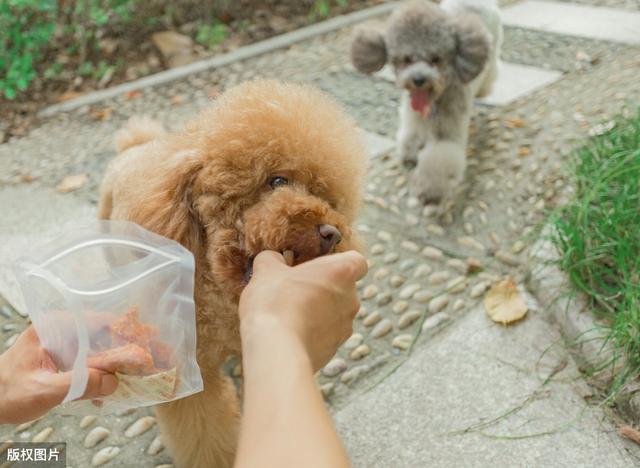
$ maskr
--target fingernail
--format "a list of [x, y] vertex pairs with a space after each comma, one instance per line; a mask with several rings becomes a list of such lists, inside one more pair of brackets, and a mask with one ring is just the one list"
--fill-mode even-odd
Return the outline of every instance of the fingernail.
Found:
[[100, 394], [104, 396], [112, 394], [116, 389], [118, 385], [119, 381], [118, 381], [117, 377], [111, 374], [107, 374], [102, 377], [101, 381], [100, 390]]

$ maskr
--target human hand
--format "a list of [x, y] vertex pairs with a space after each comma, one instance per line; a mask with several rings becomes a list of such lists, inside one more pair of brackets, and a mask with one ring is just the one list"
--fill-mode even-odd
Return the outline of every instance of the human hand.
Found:
[[353, 251], [323, 256], [293, 267], [287, 266], [282, 256], [276, 252], [264, 251], [255, 257], [253, 265], [253, 277], [240, 296], [239, 312], [244, 350], [251, 349], [258, 341], [267, 342], [284, 338], [293, 338], [300, 344], [308, 356], [314, 371], [320, 369], [335, 353], [337, 349], [352, 333], [352, 322], [359, 308], [359, 303], [355, 283], [366, 274], [368, 267], [363, 255]]
[[[18, 338], [14, 345], [0, 356], [0, 424], [16, 424], [38, 418], [63, 401], [68, 391], [71, 381], [71, 372], [59, 372], [50, 355], [42, 348], [34, 328], [30, 325]], [[119, 381], [114, 375], [97, 369], [89, 369], [89, 376], [86, 390], [83, 399], [91, 399], [107, 396], [116, 390]]]

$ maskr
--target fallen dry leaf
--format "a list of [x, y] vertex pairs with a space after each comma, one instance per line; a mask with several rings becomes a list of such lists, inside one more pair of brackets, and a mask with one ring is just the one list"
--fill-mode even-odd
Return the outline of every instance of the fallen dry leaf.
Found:
[[525, 146], [523, 146], [518, 149], [518, 156], [523, 157], [527, 156], [529, 155], [531, 151], [529, 147]]
[[505, 125], [509, 128], [523, 128], [525, 125], [525, 121], [519, 118], [511, 118], [506, 120]]
[[109, 119], [113, 111], [113, 109], [109, 107], [104, 107], [106, 108], [97, 109], [91, 112], [91, 116], [94, 120], [99, 121], [101, 121]]
[[59, 102], [63, 102], [71, 100], [76, 98], [82, 95], [83, 93], [78, 92], [74, 91], [68, 91], [57, 97], [57, 101]]
[[633, 441], [634, 443], [640, 444], [640, 431], [637, 430], [628, 425], [624, 425], [619, 427], [618, 431], [619, 435]]
[[182, 95], [175, 95], [170, 98], [171, 103], [175, 105], [179, 105], [183, 103], [185, 101], [185, 97]]
[[528, 309], [513, 280], [508, 278], [493, 285], [486, 294], [484, 300], [485, 309], [489, 317], [494, 321], [506, 325], [522, 319], [526, 314]]
[[82, 187], [86, 183], [87, 179], [87, 174], [77, 174], [64, 177], [60, 183], [56, 188], [57, 191], [61, 193], [67, 193], [78, 189]]
[[142, 96], [142, 92], [139, 90], [133, 90], [126, 93], [125, 94], [125, 99], [127, 100], [131, 100], [136, 99]]

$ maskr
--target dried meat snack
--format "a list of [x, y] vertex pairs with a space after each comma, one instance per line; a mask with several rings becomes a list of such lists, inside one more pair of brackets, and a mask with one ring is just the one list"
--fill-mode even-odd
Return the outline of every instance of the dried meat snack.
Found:
[[149, 375], [159, 371], [154, 365], [152, 356], [150, 352], [135, 344], [129, 344], [100, 352], [88, 358], [87, 367], [101, 369], [111, 373], [120, 373], [132, 375]]
[[160, 340], [151, 340], [149, 344], [154, 363], [157, 368], [164, 369], [168, 369], [173, 367], [173, 355], [174, 353], [173, 348], [166, 343]]
[[133, 306], [123, 315], [111, 324], [111, 336], [113, 345], [122, 345], [130, 343], [136, 344], [148, 350], [150, 340], [157, 337], [159, 333], [157, 327], [141, 323], [139, 317], [139, 307]]

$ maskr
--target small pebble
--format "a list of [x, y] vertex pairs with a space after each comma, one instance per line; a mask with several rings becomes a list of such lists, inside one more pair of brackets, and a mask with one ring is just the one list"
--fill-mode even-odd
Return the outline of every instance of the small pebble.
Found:
[[458, 298], [454, 303], [452, 307], [453, 311], [457, 312], [461, 310], [465, 307], [465, 303], [463, 299]]
[[434, 294], [433, 292], [426, 290], [420, 290], [414, 294], [413, 299], [415, 302], [422, 303], [427, 303], [433, 298]]
[[363, 320], [363, 324], [367, 327], [373, 326], [374, 325], [380, 321], [382, 317], [381, 316], [380, 312], [376, 310], [370, 314]]
[[376, 302], [378, 306], [383, 306], [388, 304], [392, 301], [392, 297], [391, 293], [385, 291], [379, 294], [376, 299]]
[[373, 329], [370, 336], [373, 338], [378, 338], [382, 337], [386, 335], [393, 329], [393, 325], [389, 319], [384, 319], [378, 323]]
[[463, 261], [459, 259], [450, 259], [446, 261], [446, 265], [449, 267], [458, 271], [461, 273], [466, 273], [467, 271], [467, 264]]
[[395, 337], [392, 342], [392, 346], [398, 349], [405, 351], [410, 347], [414, 340], [414, 336], [410, 334], [403, 334]]
[[157, 465], [153, 468], [175, 468], [173, 464], [159, 464], [161, 465]]
[[400, 300], [393, 305], [392, 309], [394, 313], [399, 314], [407, 310], [407, 309], [409, 305], [408, 301]]
[[362, 344], [353, 350], [350, 354], [351, 359], [355, 360], [359, 360], [370, 354], [371, 351], [369, 346], [366, 344]]
[[378, 255], [383, 253], [384, 251], [384, 246], [381, 244], [374, 244], [370, 249], [369, 251], [371, 255]]
[[390, 274], [390, 270], [386, 267], [382, 267], [378, 269], [377, 269], [373, 276], [373, 279], [378, 281], [384, 278]]
[[468, 257], [466, 261], [467, 267], [467, 273], [471, 274], [479, 271], [482, 270], [482, 263], [477, 259], [472, 257]]
[[447, 283], [446, 288], [447, 291], [452, 294], [458, 294], [464, 291], [467, 285], [465, 276], [459, 276], [454, 278]]
[[520, 241], [516, 241], [513, 245], [511, 249], [511, 250], [514, 254], [518, 254], [522, 252], [526, 247], [526, 245], [524, 242]]
[[15, 431], [15, 432], [19, 433], [29, 428], [39, 421], [39, 419], [34, 419], [36, 420], [29, 421], [16, 426]]
[[5, 348], [10, 348], [17, 340], [17, 339], [20, 335], [18, 332], [7, 339], [5, 343]]
[[359, 333], [353, 333], [345, 342], [343, 345], [344, 348], [349, 350], [357, 348], [363, 341], [363, 337], [364, 336]]
[[411, 284], [406, 286], [400, 291], [399, 296], [400, 299], [410, 299], [417, 291], [421, 289], [421, 286], [418, 284]]
[[441, 260], [444, 256], [443, 252], [441, 250], [431, 246], [426, 246], [422, 251], [422, 255], [431, 260]]
[[449, 301], [449, 295], [442, 295], [437, 297], [436, 297], [431, 300], [428, 307], [430, 312], [434, 314], [441, 311], [448, 305]]
[[414, 323], [422, 314], [420, 310], [410, 310], [401, 316], [398, 321], [398, 328], [403, 329], [408, 327]]
[[145, 432], [151, 428], [155, 423], [155, 418], [151, 416], [146, 416], [139, 419], [129, 426], [124, 433], [125, 436], [131, 438], [139, 435]]
[[449, 279], [450, 276], [449, 272], [445, 271], [440, 271], [433, 273], [429, 278], [429, 283], [432, 285], [437, 285], [441, 284], [445, 282]]
[[488, 289], [489, 285], [487, 282], [482, 281], [473, 286], [470, 292], [470, 297], [475, 299], [479, 297]]
[[430, 233], [439, 236], [441, 236], [445, 234], [445, 232], [444, 228], [438, 225], [433, 224], [429, 224], [426, 226], [426, 230]]
[[347, 364], [345, 360], [341, 358], [335, 358], [325, 365], [325, 366], [322, 370], [322, 374], [327, 377], [334, 377], [341, 373], [347, 369]]
[[383, 260], [386, 264], [388, 264], [396, 262], [399, 258], [399, 254], [395, 252], [391, 252], [386, 255], [385, 256]]
[[2, 326], [2, 330], [5, 334], [6, 333], [18, 330], [21, 328], [18, 324], [12, 323], [7, 323]]
[[96, 416], [90, 415], [83, 417], [79, 424], [80, 428], [84, 429], [88, 427], [95, 422], [96, 418]]
[[399, 275], [393, 275], [389, 280], [391, 286], [395, 288], [396, 288], [402, 285], [406, 280], [405, 276]]
[[93, 448], [109, 436], [110, 432], [109, 430], [101, 426], [97, 426], [90, 431], [86, 436], [84, 440], [84, 448]]
[[430, 265], [426, 264], [420, 264], [415, 270], [413, 274], [413, 277], [417, 278], [419, 277], [423, 277], [431, 273], [432, 272], [432, 268]]
[[419, 246], [415, 242], [409, 241], [402, 241], [401, 245], [404, 249], [417, 253], [419, 250]]
[[422, 328], [423, 331], [428, 331], [434, 329], [443, 323], [449, 320], [450, 316], [445, 312], [441, 312], [427, 318], [424, 322]]
[[325, 399], [329, 397], [333, 392], [334, 388], [335, 387], [333, 382], [329, 382], [320, 386], [320, 390], [322, 394]]
[[386, 231], [379, 231], [377, 234], [377, 238], [382, 241], [387, 242], [391, 242], [393, 238], [392, 234]]
[[434, 205], [426, 205], [423, 209], [421, 214], [425, 217], [430, 217], [438, 213], [438, 207]]
[[405, 271], [410, 269], [414, 267], [417, 262], [413, 259], [409, 258], [404, 260], [400, 263], [399, 267], [401, 271]]
[[359, 366], [355, 366], [351, 369], [348, 370], [341, 375], [340, 381], [345, 384], [349, 384], [358, 378], [362, 373], [366, 371], [366, 366], [361, 365]]
[[120, 448], [113, 446], [109, 446], [102, 449], [95, 454], [92, 459], [92, 466], [101, 466], [112, 460], [114, 458], [120, 453]]
[[54, 431], [53, 427], [47, 427], [34, 436], [31, 441], [35, 443], [39, 443], [47, 441], [50, 436], [53, 432]]
[[362, 300], [366, 300], [370, 299], [378, 294], [379, 290], [378, 286], [374, 284], [369, 284], [371, 285], [366, 286], [362, 293], [362, 297], [361, 295]]
[[0, 315], [2, 315], [6, 318], [10, 320], [12, 316], [11, 311], [6, 305], [0, 305]]
[[498, 250], [495, 254], [495, 258], [506, 265], [511, 266], [519, 266], [520, 264], [520, 260], [514, 256], [508, 253], [501, 250]]
[[458, 244], [462, 246], [470, 248], [484, 253], [485, 252], [485, 248], [483, 244], [478, 241], [474, 238], [468, 236], [465, 236], [458, 238]]
[[368, 315], [368, 311], [366, 308], [362, 307], [361, 306], [356, 315], [356, 319], [363, 319]]
[[159, 453], [164, 449], [164, 445], [162, 441], [160, 436], [156, 436], [152, 441], [148, 447], [146, 453], [150, 455], [155, 455]]
[[466, 234], [471, 235], [474, 233], [474, 229], [472, 224], [468, 222], [465, 222], [463, 226], [463, 228]]

